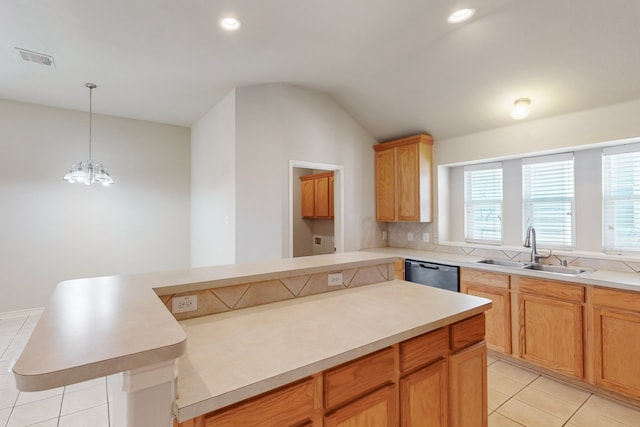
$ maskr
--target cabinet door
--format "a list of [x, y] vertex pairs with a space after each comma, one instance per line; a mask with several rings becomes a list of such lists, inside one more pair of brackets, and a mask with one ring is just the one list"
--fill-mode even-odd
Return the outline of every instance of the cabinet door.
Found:
[[486, 321], [486, 326], [485, 337], [488, 347], [493, 350], [507, 354], [511, 354], [511, 308], [510, 293], [509, 289], [500, 288], [478, 285], [469, 285], [463, 282], [461, 284], [461, 292], [489, 299], [492, 301], [492, 309], [485, 311]]
[[314, 200], [315, 198], [315, 187], [313, 178], [308, 180], [301, 180], [301, 214], [303, 218], [313, 218], [315, 215], [315, 204]]
[[579, 378], [583, 378], [583, 308], [580, 304], [562, 301], [525, 294], [520, 294], [518, 299], [520, 328], [520, 357], [544, 367], [552, 369], [558, 372]]
[[329, 218], [329, 192], [328, 177], [323, 177], [314, 179], [315, 189], [315, 217], [325, 218]]
[[442, 359], [405, 377], [400, 380], [400, 416], [402, 427], [439, 427], [447, 425], [447, 396], [448, 392], [447, 379], [448, 374], [446, 359]]
[[389, 427], [398, 425], [397, 416], [397, 409], [395, 388], [392, 384], [371, 393], [325, 416], [324, 427]]
[[394, 149], [388, 149], [376, 152], [376, 217], [378, 221], [395, 221], [395, 176], [394, 153]]
[[482, 342], [451, 355], [449, 359], [449, 425], [456, 427], [487, 427], [488, 421], [487, 394], [487, 361], [486, 344]]
[[596, 308], [594, 314], [595, 361], [594, 359], [596, 384], [600, 386], [640, 399], [640, 364], [637, 359], [640, 352], [640, 315], [633, 313], [628, 313]]
[[420, 221], [420, 181], [419, 158], [419, 147], [417, 143], [413, 144], [405, 145], [394, 148], [396, 159], [396, 189], [397, 219], [400, 221]]

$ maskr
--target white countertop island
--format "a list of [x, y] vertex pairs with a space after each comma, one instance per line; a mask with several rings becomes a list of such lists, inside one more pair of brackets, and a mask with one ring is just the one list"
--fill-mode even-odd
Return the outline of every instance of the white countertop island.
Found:
[[[22, 391], [44, 390], [108, 375], [120, 375], [123, 393], [129, 393], [120, 405], [120, 416], [111, 424], [118, 426], [150, 425], [148, 416], [155, 416], [169, 427], [172, 415], [183, 421], [261, 393], [319, 371], [482, 312], [490, 308], [490, 301], [392, 279], [394, 255], [362, 252], [347, 253], [145, 274], [72, 280], [60, 283], [56, 288], [30, 340], [13, 368], [17, 386]], [[301, 274], [322, 274], [361, 267], [371, 269], [387, 278], [378, 283], [184, 320], [179, 323], [161, 300], [162, 296], [252, 283], [297, 277]], [[165, 386], [163, 397], [145, 393], [160, 382]], [[162, 399], [172, 401], [162, 410], [154, 410]], [[145, 407], [146, 415], [130, 418], [131, 414]], [[174, 405], [176, 374], [178, 398]]]

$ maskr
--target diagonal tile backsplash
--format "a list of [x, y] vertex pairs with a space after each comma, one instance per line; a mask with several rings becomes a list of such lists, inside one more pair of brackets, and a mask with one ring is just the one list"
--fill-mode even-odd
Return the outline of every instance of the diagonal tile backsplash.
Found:
[[259, 282], [241, 284], [230, 286], [160, 296], [161, 302], [171, 311], [173, 297], [192, 295], [197, 295], [197, 310], [173, 314], [177, 320], [181, 320], [259, 305], [317, 294], [336, 291], [347, 288], [377, 283], [393, 279], [393, 263], [382, 264], [336, 271], [342, 273], [342, 284], [337, 286], [328, 286], [328, 272], [289, 277]]

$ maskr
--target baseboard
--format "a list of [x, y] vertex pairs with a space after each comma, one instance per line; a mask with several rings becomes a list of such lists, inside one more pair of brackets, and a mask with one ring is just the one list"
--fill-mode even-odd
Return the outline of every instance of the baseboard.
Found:
[[40, 315], [44, 311], [44, 307], [39, 308], [35, 308], [31, 309], [20, 310], [5, 312], [0, 312], [0, 319], [4, 319], [20, 317], [25, 317], [33, 315]]

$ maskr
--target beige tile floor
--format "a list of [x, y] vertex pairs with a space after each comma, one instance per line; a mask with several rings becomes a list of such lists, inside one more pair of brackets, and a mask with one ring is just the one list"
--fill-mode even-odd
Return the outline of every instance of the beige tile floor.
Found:
[[[560, 382], [515, 366], [506, 362], [489, 357], [488, 364], [488, 385], [489, 427], [552, 427], [556, 426], [579, 427], [640, 427], [640, 410], [635, 410]], [[29, 337], [39, 316], [26, 316], [10, 318], [0, 318], [0, 427], [109, 427], [109, 393], [107, 381], [103, 378], [37, 393], [19, 392], [16, 388], [10, 369]]]
[[640, 410], [632, 409], [608, 399], [603, 398], [586, 391], [494, 358], [488, 357], [488, 391], [489, 427], [553, 427], [557, 426], [578, 427], [640, 427]]

